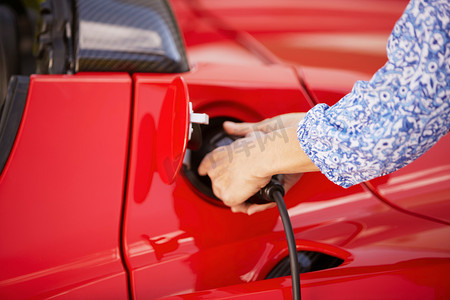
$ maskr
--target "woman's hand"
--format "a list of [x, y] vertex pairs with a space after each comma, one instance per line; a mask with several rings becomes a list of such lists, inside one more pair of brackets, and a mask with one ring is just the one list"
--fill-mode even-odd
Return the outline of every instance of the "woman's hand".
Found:
[[305, 113], [293, 113], [279, 116], [256, 123], [242, 123], [224, 122], [224, 129], [231, 135], [246, 135], [246, 137], [238, 140], [227, 146], [219, 147], [207, 155], [200, 164], [198, 171], [200, 175], [207, 175], [211, 178], [213, 191], [217, 197], [223, 200], [226, 205], [230, 206], [233, 212], [242, 212], [250, 214], [275, 206], [274, 202], [262, 205], [243, 203], [268, 183], [273, 174], [287, 174], [284, 178], [284, 185], [286, 191], [295, 184], [303, 172], [319, 170], [303, 152], [297, 140], [296, 129], [298, 122], [304, 117]]
[[[224, 128], [227, 133], [231, 135], [241, 136], [246, 135], [257, 134], [257, 132], [269, 133], [270, 132], [286, 128], [293, 127], [297, 128], [299, 122], [305, 117], [306, 113], [289, 113], [270, 118], [254, 123], [236, 123], [228, 121], [224, 123]], [[293, 174], [283, 174], [282, 179], [282, 183], [286, 194], [298, 181], [303, 173], [295, 173]], [[253, 212], [265, 210], [269, 205], [255, 205], [249, 210]], [[269, 206], [273, 207], [274, 205]], [[244, 211], [238, 210], [244, 212]]]
[[256, 193], [269, 182], [271, 176], [266, 169], [268, 167], [263, 163], [268, 159], [264, 157], [266, 153], [259, 148], [258, 143], [258, 139], [263, 138], [262, 134], [253, 134], [235, 141], [230, 145], [219, 147], [205, 156], [198, 169], [199, 175], [208, 175], [211, 179], [213, 192], [219, 198], [235, 212], [239, 211], [244, 212], [245, 205], [241, 204]]

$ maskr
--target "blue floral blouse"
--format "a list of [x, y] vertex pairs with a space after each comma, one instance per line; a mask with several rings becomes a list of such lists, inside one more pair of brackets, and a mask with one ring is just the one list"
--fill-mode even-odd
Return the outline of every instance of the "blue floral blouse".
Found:
[[401, 17], [397, 22], [389, 38], [387, 47], [388, 61], [369, 81], [357, 81], [351, 92], [330, 108], [325, 104], [319, 104], [312, 108], [298, 125], [297, 134], [301, 147], [308, 156], [330, 180], [339, 185], [346, 187], [392, 172], [410, 163], [426, 152], [443, 136], [450, 131], [450, 90], [448, 86], [450, 66], [450, 46], [449, 39], [450, 25], [449, 14], [450, 6], [448, 0], [412, 0]]

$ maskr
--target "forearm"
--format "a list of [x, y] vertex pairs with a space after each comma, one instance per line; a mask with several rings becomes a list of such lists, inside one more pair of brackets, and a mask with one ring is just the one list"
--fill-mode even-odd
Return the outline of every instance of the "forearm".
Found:
[[261, 160], [267, 163], [261, 164], [261, 171], [264, 176], [271, 176], [277, 174], [286, 174], [301, 173], [315, 171], [319, 171], [319, 169], [309, 158], [301, 148], [297, 138], [296, 127], [290, 127], [268, 133], [265, 138], [266, 138], [265, 149], [267, 150], [261, 152], [262, 157]]

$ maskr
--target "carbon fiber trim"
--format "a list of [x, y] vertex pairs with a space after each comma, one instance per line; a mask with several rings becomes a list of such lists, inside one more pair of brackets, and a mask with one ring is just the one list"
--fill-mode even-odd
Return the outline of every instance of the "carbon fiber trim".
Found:
[[3, 109], [0, 115], [0, 174], [1, 174], [9, 157], [10, 153], [15, 141], [17, 133], [19, 129], [27, 99], [30, 80], [28, 76], [12, 76], [8, 86], [7, 94]]
[[40, 18], [38, 22], [38, 32], [37, 43], [35, 47], [35, 55], [37, 60], [36, 67], [37, 74], [62, 74], [69, 73], [73, 70], [72, 33], [71, 27], [72, 21], [72, 12], [70, 0], [47, 0], [41, 3], [40, 8]]
[[130, 72], [173, 73], [187, 72], [189, 68], [182, 39], [172, 12], [166, 0], [76, 0], [75, 33], [75, 72], [86, 71], [119, 71]]

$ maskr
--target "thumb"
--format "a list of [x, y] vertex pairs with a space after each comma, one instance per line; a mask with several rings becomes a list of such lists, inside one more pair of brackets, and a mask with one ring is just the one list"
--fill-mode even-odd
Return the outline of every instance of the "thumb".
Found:
[[231, 135], [244, 136], [248, 134], [250, 132], [252, 132], [252, 128], [251, 123], [237, 123], [229, 121], [226, 121], [223, 123], [223, 127], [227, 133]]
[[303, 173], [297, 173], [293, 174], [284, 174], [283, 177], [283, 186], [285, 190], [285, 193], [287, 193], [299, 180], [302, 177]]

